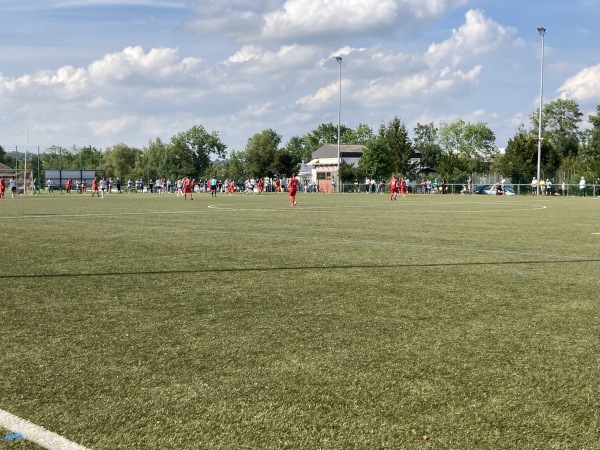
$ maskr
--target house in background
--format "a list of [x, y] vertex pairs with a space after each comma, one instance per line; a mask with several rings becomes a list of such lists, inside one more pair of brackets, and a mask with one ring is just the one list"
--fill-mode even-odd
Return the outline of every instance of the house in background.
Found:
[[17, 171], [4, 164], [0, 163], [0, 178], [4, 178], [5, 180], [5, 186], [8, 186], [8, 182], [9, 180], [17, 175]]
[[[317, 184], [320, 192], [334, 192], [338, 179], [338, 144], [325, 144], [312, 153], [312, 160], [308, 163], [312, 168], [312, 181]], [[350, 165], [356, 166], [366, 147], [364, 145], [348, 144], [340, 144], [340, 160]]]

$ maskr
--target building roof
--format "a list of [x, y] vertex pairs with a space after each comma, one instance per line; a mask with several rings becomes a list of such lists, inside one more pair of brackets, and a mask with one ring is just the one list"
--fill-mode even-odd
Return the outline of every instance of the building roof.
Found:
[[[364, 145], [352, 144], [340, 144], [340, 159], [351, 158], [360, 158], [363, 152], [366, 147]], [[312, 153], [312, 159], [338, 158], [338, 144], [324, 144]]]
[[4, 178], [6, 178], [14, 176], [16, 172], [15, 170], [4, 164], [0, 163], [0, 175]]

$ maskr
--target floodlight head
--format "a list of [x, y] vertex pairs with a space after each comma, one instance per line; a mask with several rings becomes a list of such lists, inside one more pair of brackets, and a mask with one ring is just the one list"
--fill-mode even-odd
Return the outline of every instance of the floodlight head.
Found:
[[542, 36], [544, 36], [546, 32], [546, 29], [542, 27], [538, 27], [537, 29], [538, 33]]
[[340, 56], [336, 56], [335, 58], [337, 62], [341, 64], [342, 61], [342, 57]]

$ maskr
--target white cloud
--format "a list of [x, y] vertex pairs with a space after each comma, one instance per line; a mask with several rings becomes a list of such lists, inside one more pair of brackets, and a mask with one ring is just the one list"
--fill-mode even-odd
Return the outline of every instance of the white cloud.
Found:
[[112, 105], [112, 104], [113, 103], [106, 99], [101, 96], [98, 96], [93, 99], [86, 104], [90, 108], [101, 108], [108, 107]]
[[186, 58], [180, 59], [177, 48], [153, 48], [147, 53], [139, 46], [126, 48], [120, 52], [108, 54], [101, 59], [90, 64], [87, 71], [90, 79], [95, 83], [102, 84], [124, 81], [139, 83], [139, 78], [169, 78], [190, 75], [200, 67], [201, 60], [197, 58]]
[[[147, 27], [147, 9], [127, 17], [125, 25], [116, 14], [97, 25], [96, 33], [86, 34], [94, 45], [69, 46], [28, 44], [28, 51], [11, 57], [14, 65], [3, 69], [6, 73], [27, 75], [0, 76], [0, 127], [6, 143], [19, 137], [11, 130], [37, 127], [39, 142], [44, 143], [110, 144], [120, 141], [139, 146], [158, 136], [164, 139], [199, 123], [211, 130], [218, 130], [230, 149], [262, 129], [272, 128], [285, 137], [306, 133], [321, 122], [337, 121], [339, 87], [338, 70], [342, 71], [342, 120], [349, 127], [368, 122], [374, 127], [397, 114], [405, 120], [479, 117], [493, 119], [488, 111], [499, 110], [507, 122], [520, 108], [529, 109], [528, 100], [535, 95], [539, 65], [534, 48], [539, 39], [534, 27], [524, 43], [515, 30], [494, 20], [500, 17], [464, 8], [458, 16], [449, 11], [473, 3], [469, 0], [199, 0], [187, 5], [198, 20], [189, 26], [202, 33], [217, 33], [217, 37], [191, 36], [177, 23], [190, 18], [168, 10], [169, 34], [162, 27]], [[587, 85], [575, 76], [562, 86], [566, 96]], [[548, 58], [548, 74], [556, 80], [555, 66], [571, 63], [566, 59]], [[109, 4], [109, 0], [61, 0], [72, 5]], [[140, 4], [182, 4], [184, 0], [140, 0]], [[0, 57], [25, 49], [13, 43], [0, 50]], [[41, 59], [28, 52], [42, 48], [56, 60]], [[597, 72], [587, 75], [588, 91], [600, 91], [594, 83]], [[336, 63], [334, 56], [343, 56], [342, 66]], [[511, 93], [499, 99], [502, 88]], [[125, 27], [128, 33], [114, 37]], [[74, 56], [65, 57], [66, 47]], [[53, 11], [58, 17], [65, 11]]]
[[282, 9], [266, 15], [262, 35], [267, 38], [288, 38], [307, 33], [316, 34], [326, 34], [342, 29], [346, 33], [361, 32], [382, 26], [389, 26], [397, 19], [398, 11], [398, 0], [331, 0], [327, 2], [320, 0], [287, 0]]
[[102, 121], [92, 121], [88, 123], [88, 127], [93, 134], [101, 137], [114, 135], [122, 130], [126, 127], [136, 122], [137, 118], [134, 116], [129, 116], [125, 115], [115, 119], [111, 119]]
[[585, 68], [572, 77], [568, 78], [558, 90], [559, 96], [562, 98], [567, 98], [581, 101], [600, 100], [600, 64], [594, 66]]
[[294, 45], [284, 45], [275, 50], [266, 50], [257, 45], [250, 45], [244, 46], [227, 60], [230, 64], [237, 64], [239, 69], [250, 75], [255, 75], [281, 73], [298, 68], [306, 67], [314, 64], [318, 57], [319, 51], [316, 47], [293, 44]]
[[427, 22], [439, 17], [453, 9], [467, 4], [469, 0], [289, 0], [281, 3], [277, 0], [228, 0], [216, 1], [195, 0], [190, 7], [198, 14], [198, 18], [188, 23], [187, 28], [202, 33], [218, 33], [237, 41], [289, 42], [318, 41], [325, 37], [338, 41], [358, 35], [391, 35], [394, 31], [406, 26], [411, 26], [416, 22]]
[[[331, 99], [338, 98], [340, 86], [338, 81], [319, 89], [316, 93], [302, 97], [296, 101], [296, 104], [306, 106], [311, 109], [318, 109], [329, 103]], [[350, 87], [352, 83], [348, 80], [342, 80], [342, 91], [347, 91]]]
[[427, 52], [427, 60], [432, 64], [437, 65], [444, 62], [453, 66], [456, 66], [466, 59], [493, 52], [508, 44], [511, 44], [514, 39], [513, 37], [516, 32], [513, 28], [503, 26], [484, 16], [483, 12], [476, 10], [469, 10], [465, 16], [466, 20], [464, 24], [457, 29], [452, 30], [452, 36], [446, 40], [438, 44], [431, 44]]

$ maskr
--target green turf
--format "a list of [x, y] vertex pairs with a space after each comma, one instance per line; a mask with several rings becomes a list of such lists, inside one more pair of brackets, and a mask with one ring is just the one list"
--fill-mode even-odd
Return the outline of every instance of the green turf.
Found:
[[600, 319], [598, 271], [600, 259], [600, 199], [415, 195], [392, 203], [386, 195], [348, 194], [301, 194], [294, 209], [285, 194], [218, 196], [196, 195], [193, 202], [173, 195], [113, 194], [101, 199], [73, 194], [0, 200], [0, 239], [2, 250], [0, 333], [0, 408], [93, 449], [369, 449], [382, 448], [491, 449], [600, 449], [600, 402], [598, 394]]

